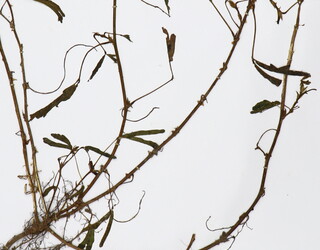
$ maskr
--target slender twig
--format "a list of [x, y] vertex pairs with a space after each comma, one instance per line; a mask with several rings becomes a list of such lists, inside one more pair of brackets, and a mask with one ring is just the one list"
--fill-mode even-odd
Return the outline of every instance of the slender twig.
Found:
[[153, 107], [151, 111], [149, 111], [147, 115], [146, 115], [141, 118], [133, 120], [134, 119], [127, 119], [127, 121], [134, 122], [138, 122], [143, 120], [147, 118], [155, 109], [159, 109], [159, 107]]
[[[130, 102], [127, 97], [124, 77], [121, 60], [117, 42], [117, 0], [113, 0], [113, 32], [112, 39], [111, 37], [109, 38], [112, 42], [114, 49], [116, 59], [117, 63], [121, 89], [122, 93], [123, 108], [122, 121], [116, 142], [111, 153], [111, 156], [101, 168], [101, 170], [90, 183], [86, 189], [84, 191], [82, 197], [84, 197], [91, 189], [110, 163], [113, 157], [116, 153], [120, 144], [121, 137], [124, 132], [125, 127], [127, 120], [127, 118], [128, 110], [130, 106]], [[76, 204], [72, 204], [71, 206], [61, 211], [60, 210], [60, 214], [70, 210], [72, 208], [76, 206]], [[78, 205], [76, 209], [79, 207]]]
[[12, 7], [9, 1], [7, 0], [8, 5], [11, 15], [12, 20], [11, 21], [11, 28], [18, 46], [19, 47], [20, 61], [20, 65], [22, 77], [23, 96], [24, 106], [24, 112], [23, 116], [26, 127], [28, 132], [29, 140], [31, 145], [32, 165], [33, 171], [32, 176], [37, 184], [35, 186], [35, 183], [33, 187], [37, 189], [31, 191], [34, 192], [38, 191], [42, 202], [42, 206], [44, 207], [46, 213], [48, 213], [47, 207], [43, 195], [42, 187], [40, 181], [38, 173], [39, 172], [38, 167], [36, 153], [37, 155], [37, 150], [34, 142], [33, 135], [31, 127], [28, 116], [29, 116], [28, 107], [28, 96], [27, 92], [28, 88], [28, 84], [26, 79], [25, 64], [24, 56], [23, 51], [23, 45], [20, 40], [19, 36], [16, 29], [15, 21], [13, 12]]
[[192, 234], [190, 241], [186, 249], [186, 250], [190, 250], [196, 238], [196, 235], [194, 234]]
[[174, 76], [171, 63], [168, 59], [169, 65], [169, 67], [171, 75], [170, 79], [168, 80], [164, 83], [147, 93], [135, 99], [134, 101], [130, 102], [130, 107], [133, 106], [134, 103], [148, 96], [153, 93], [154, 93], [165, 86], [172, 81], [173, 81], [174, 77]]
[[137, 217], [140, 212], [141, 208], [141, 205], [144, 197], [146, 193], [147, 192], [143, 191], [143, 194], [141, 198], [140, 198], [138, 210], [130, 219], [124, 220], [118, 220], [114, 218], [114, 222], [115, 221], [119, 223], [126, 223], [131, 221]]
[[[271, 158], [279, 137], [281, 130], [282, 125], [286, 116], [285, 104], [286, 100], [287, 82], [289, 76], [285, 75], [283, 77], [283, 84], [282, 88], [280, 109], [279, 118], [277, 128], [270, 147], [268, 151], [265, 155], [265, 159], [264, 164], [262, 176], [257, 196], [247, 210], [242, 214], [234, 225], [230, 227], [230, 229], [222, 233], [218, 239], [204, 247], [200, 250], [207, 250], [212, 248], [220, 244], [228, 241], [232, 237], [232, 233], [247, 219], [249, 215], [254, 209], [257, 204], [260, 200], [265, 194], [265, 184], [268, 172], [269, 164]], [[299, 26], [300, 22], [300, 17], [301, 5], [303, 1], [300, 1], [299, 4], [296, 21], [290, 42], [290, 46], [288, 54], [287, 64], [290, 68], [292, 62], [294, 47]]]
[[[236, 21], [235, 21], [231, 12], [228, 6], [228, 2], [229, 4], [228, 0], [225, 0], [225, 6], [230, 17], [233, 23], [239, 28], [239, 26]], [[238, 8], [237, 10], [238, 14], [240, 14]], [[241, 22], [241, 19], [240, 20]]]
[[73, 249], [79, 250], [83, 249], [78, 247], [77, 247], [64, 239], [64, 238], [59, 235], [54, 231], [50, 228], [47, 230], [56, 238], [62, 243], [67, 246]]
[[241, 23], [238, 31], [233, 39], [232, 46], [226, 58], [226, 60], [223, 64], [222, 67], [212, 83], [207, 90], [203, 95], [201, 95], [200, 99], [194, 107], [186, 117], [180, 124], [176, 129], [174, 129], [170, 135], [156, 148], [149, 152], [147, 156], [128, 173], [119, 181], [111, 188], [105, 191], [93, 198], [77, 206], [73, 205], [65, 209], [60, 211], [57, 216], [63, 217], [67, 217], [75, 213], [83, 208], [86, 204], [90, 204], [96, 201], [113, 192], [123, 184], [129, 179], [143, 166], [150, 160], [153, 156], [158, 154], [164, 146], [168, 144], [172, 139], [176, 137], [198, 110], [199, 108], [203, 106], [208, 96], [221, 78], [224, 73], [227, 69], [229, 63], [231, 59], [238, 44], [239, 39], [248, 17], [250, 11], [256, 0], [250, 0], [247, 7], [245, 14]]
[[158, 9], [165, 14], [170, 17], [170, 14], [165, 11], [161, 8], [159, 6], [153, 5], [143, 0], [139, 0], [145, 4], [157, 9]]
[[92, 52], [92, 50], [94, 50], [98, 47], [102, 47], [102, 46], [110, 43], [109, 41], [107, 42], [99, 43], [96, 45], [95, 46], [91, 46], [91, 47], [85, 54], [82, 60], [81, 65], [79, 71], [79, 73], [77, 81], [80, 82], [81, 78], [81, 76], [84, 64], [86, 59], [90, 52]]
[[235, 36], [235, 34], [229, 24], [219, 10], [213, 2], [212, 0], [209, 0], [212, 5], [215, 9], [219, 15], [220, 17], [226, 25], [231, 33], [234, 38]]
[[28, 153], [27, 146], [28, 142], [23, 123], [23, 120], [21, 116], [18, 99], [16, 93], [13, 75], [13, 71], [11, 71], [0, 37], [0, 51], [4, 64], [9, 82], [12, 97], [14, 104], [15, 111], [18, 122], [22, 144], [22, 148], [23, 154], [26, 173], [30, 188], [31, 188], [31, 192], [33, 199], [33, 206], [35, 218], [37, 220], [39, 220], [37, 205], [37, 201], [35, 191], [36, 190], [35, 185], [33, 181], [32, 175], [30, 170], [30, 166]]
[[57, 92], [61, 87], [66, 77], [66, 62], [68, 54], [71, 50], [77, 47], [81, 46], [85, 47], [89, 47], [91, 48], [94, 46], [83, 44], [77, 44], [72, 46], [66, 51], [66, 52], [64, 56], [63, 65], [63, 77], [59, 84], [55, 89], [48, 91], [40, 91], [36, 90], [30, 86], [29, 82], [28, 84], [28, 88], [33, 92], [39, 94], [44, 94], [42, 95], [51, 94]]

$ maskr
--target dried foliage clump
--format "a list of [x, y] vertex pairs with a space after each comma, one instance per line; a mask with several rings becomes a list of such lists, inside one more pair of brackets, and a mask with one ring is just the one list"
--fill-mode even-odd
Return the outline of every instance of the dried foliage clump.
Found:
[[[279, 109], [279, 114], [276, 127], [267, 129], [258, 140], [255, 148], [263, 154], [263, 171], [258, 192], [252, 202], [245, 211], [239, 212], [239, 217], [232, 225], [221, 228], [212, 229], [207, 225], [208, 230], [221, 233], [218, 237], [200, 249], [211, 249], [223, 243], [228, 243], [228, 248], [232, 245], [249, 219], [250, 214], [265, 194], [265, 186], [270, 162], [285, 120], [297, 109], [300, 99], [314, 89], [310, 87], [310, 73], [299, 69], [292, 68], [292, 63], [296, 39], [300, 25], [300, 17], [304, 0], [296, 0], [287, 10], [282, 11], [279, 5], [272, 0], [269, 1], [277, 16], [276, 25], [280, 25], [286, 14], [294, 12], [296, 17], [291, 36], [286, 64], [280, 65], [262, 61], [255, 56], [255, 47], [258, 25], [255, 10], [258, 0], [245, 0], [237, 1], [225, 0], [223, 10], [216, 4], [220, 1], [209, 0], [210, 6], [221, 19], [232, 38], [230, 49], [217, 74], [186, 117], [160, 143], [158, 138], [171, 128], [141, 128], [126, 133], [127, 124], [131, 122], [138, 123], [147, 119], [159, 107], [154, 107], [144, 116], [134, 120], [129, 118], [128, 114], [136, 104], [150, 95], [161, 94], [160, 90], [170, 85], [174, 80], [174, 71], [175, 49], [179, 38], [164, 27], [162, 28], [163, 40], [167, 49], [167, 60], [170, 73], [169, 79], [153, 89], [130, 101], [127, 92], [127, 84], [119, 51], [118, 40], [122, 39], [128, 43], [132, 42], [130, 35], [117, 33], [117, 0], [113, 0], [112, 30], [101, 33], [97, 32], [93, 33], [94, 45], [76, 44], [65, 53], [64, 64], [64, 77], [56, 91], [42, 92], [33, 89], [27, 80], [24, 53], [23, 47], [15, 21], [13, 1], [3, 0], [0, 12], [2, 20], [11, 28], [12, 34], [0, 34], [0, 52], [6, 73], [19, 127], [18, 134], [21, 140], [25, 174], [18, 177], [27, 182], [25, 193], [32, 197], [33, 213], [21, 232], [2, 245], [2, 249], [60, 249], [67, 247], [74, 249], [91, 249], [95, 246], [103, 247], [116, 219], [114, 215], [119, 202], [116, 192], [120, 187], [128, 189], [136, 174], [153, 157], [161, 154], [162, 149], [175, 138], [200, 108], [206, 105], [208, 97], [227, 70], [242, 37], [250, 15], [253, 21], [253, 32], [251, 60], [252, 65], [265, 81], [270, 84], [270, 88], [277, 88], [281, 98], [277, 100], [257, 100], [250, 113], [256, 115], [271, 109]], [[53, 133], [43, 138], [43, 143], [55, 150], [64, 150], [65, 153], [58, 158], [56, 170], [48, 180], [41, 179], [39, 175], [43, 167], [38, 164], [38, 153], [31, 124], [38, 119], [46, 119], [50, 114], [64, 108], [65, 102], [69, 102], [82, 85], [84, 67], [90, 67], [84, 64], [93, 51], [100, 51], [101, 57], [93, 67], [88, 81], [93, 81], [108, 59], [116, 65], [122, 99], [122, 108], [119, 112], [121, 123], [113, 140], [106, 144], [104, 148], [93, 145], [76, 146], [66, 134]], [[123, 177], [113, 183], [110, 169], [113, 163], [118, 160], [117, 154], [124, 140], [136, 145], [141, 144], [147, 148], [145, 157], [129, 171], [118, 169]], [[86, 52], [80, 63], [79, 74], [73, 83], [65, 87], [64, 82], [67, 70], [66, 61], [69, 53], [79, 47], [85, 48]], [[10, 63], [10, 59], [1, 39], [5, 35], [14, 37], [20, 57], [20, 66], [21, 82], [15, 81], [15, 75], [19, 72]], [[29, 111], [30, 94], [48, 95], [48, 104], [38, 110]], [[66, 15], [59, 5], [49, 0], [34, 0], [49, 8], [57, 15], [58, 21], [62, 23]], [[298, 83], [295, 101], [287, 102], [288, 82], [289, 75]], [[159, 11], [170, 17], [170, 4], [168, 0], [163, 1], [163, 7], [141, 0], [146, 6]], [[109, 200], [103, 216], [97, 215], [94, 206], [101, 198]], [[268, 148], [261, 146], [260, 141], [265, 135], [272, 133], [272, 141]], [[79, 168], [77, 158], [81, 153], [86, 155], [85, 165], [87, 165], [86, 171]], [[76, 161], [75, 175], [69, 176], [66, 169]], [[143, 193], [136, 213], [125, 223], [129, 223], [139, 214], [144, 195]], [[186, 249], [191, 249], [196, 240], [196, 231], [192, 236]], [[96, 189], [97, 183], [102, 180], [107, 183], [104, 190]], [[58, 244], [48, 240], [49, 236], [55, 238]], [[59, 94], [52, 101], [50, 94]], [[97, 236], [97, 232], [105, 231], [102, 235]], [[18, 95], [17, 91], [22, 91], [22, 96]], [[77, 230], [67, 230], [71, 226]], [[3, 82], [5, 76], [0, 76]]]

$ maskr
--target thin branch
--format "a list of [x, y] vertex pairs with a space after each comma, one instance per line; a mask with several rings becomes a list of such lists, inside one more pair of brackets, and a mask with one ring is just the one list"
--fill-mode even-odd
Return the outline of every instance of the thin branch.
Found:
[[186, 250], [190, 250], [196, 238], [196, 235], [194, 234], [192, 234], [190, 241], [186, 249]]
[[138, 216], [139, 212], [140, 214], [141, 206], [142, 202], [144, 197], [146, 193], [143, 189], [143, 194], [139, 202], [139, 205], [138, 210], [135, 215], [130, 218], [130, 219], [122, 221], [121, 220], [117, 220], [114, 218], [115, 221], [119, 223], [126, 223], [131, 221]]
[[[212, 248], [222, 243], [226, 242], [231, 238], [229, 238], [236, 229], [243, 224], [243, 223], [249, 215], [254, 209], [257, 204], [260, 200], [265, 194], [265, 184], [268, 172], [269, 163], [278, 140], [281, 130], [282, 125], [284, 121], [286, 114], [285, 107], [287, 84], [287, 75], [283, 75], [283, 86], [281, 96], [281, 102], [280, 106], [281, 106], [277, 128], [272, 142], [270, 147], [268, 153], [265, 154], [265, 158], [262, 176], [259, 190], [257, 196], [247, 210], [242, 214], [234, 225], [230, 227], [230, 229], [222, 233], [218, 239], [204, 247], [199, 250], [207, 250]], [[298, 29], [299, 27], [300, 19], [301, 5], [303, 1], [301, 1], [298, 8], [296, 21], [292, 35], [288, 54], [287, 65], [290, 68], [292, 60], [294, 47]]]
[[[66, 75], [66, 63], [67, 57], [69, 52], [76, 47], [82, 46], [84, 47], [88, 47], [92, 48], [94, 46], [83, 44], [78, 44], [71, 46], [66, 52], [64, 56], [63, 65], [63, 77], [59, 85], [54, 90], [48, 91], [45, 92], [36, 90], [30, 86], [29, 82], [28, 84], [28, 88], [33, 92], [39, 94], [44, 94], [42, 95], [51, 94], [57, 92], [61, 87], [65, 79]], [[79, 76], [78, 78], [80, 78]]]
[[200, 99], [194, 107], [186, 117], [180, 124], [177, 128], [172, 131], [171, 135], [166, 138], [159, 146], [158, 148], [154, 148], [152, 151], [148, 152], [148, 155], [137, 165], [119, 181], [112, 188], [108, 189], [95, 197], [81, 204], [78, 204], [78, 206], [72, 205], [69, 207], [60, 211], [56, 216], [63, 217], [67, 217], [81, 210], [86, 204], [90, 204], [102, 198], [116, 190], [129, 179], [148, 162], [151, 158], [159, 153], [165, 145], [167, 145], [172, 139], [176, 137], [194, 115], [198, 110], [199, 108], [203, 106], [208, 96], [221, 78], [224, 73], [227, 69], [239, 41], [239, 39], [245, 24], [250, 11], [256, 0], [251, 0], [248, 4], [247, 9], [240, 26], [238, 31], [233, 39], [232, 46], [230, 50], [222, 67], [212, 83], [207, 90], [205, 94], [201, 95]]
[[19, 127], [22, 145], [22, 149], [23, 153], [25, 167], [26, 173], [31, 190], [32, 195], [33, 199], [33, 207], [36, 220], [40, 219], [39, 218], [38, 216], [37, 201], [35, 191], [36, 190], [35, 185], [33, 182], [32, 175], [30, 169], [28, 152], [27, 147], [28, 142], [25, 131], [23, 123], [23, 120], [21, 116], [18, 99], [16, 93], [13, 75], [13, 71], [11, 71], [2, 43], [1, 38], [0, 39], [0, 51], [5, 68], [8, 79], [12, 97], [14, 104], [15, 111]]
[[[84, 191], [83, 193], [83, 197], [88, 193], [99, 178], [101, 174], [105, 171], [107, 167], [110, 163], [113, 157], [116, 153], [120, 144], [121, 137], [124, 132], [125, 127], [127, 120], [127, 118], [128, 110], [130, 106], [130, 102], [127, 97], [124, 77], [121, 60], [117, 42], [117, 0], [113, 0], [113, 36], [109, 38], [112, 42], [114, 49], [116, 59], [117, 63], [121, 89], [122, 93], [123, 107], [123, 117], [116, 142], [113, 149], [111, 153], [111, 156], [101, 168], [101, 170], [95, 177]], [[76, 205], [74, 203], [71, 207], [65, 208], [68, 210]]]
[[165, 11], [161, 8], [159, 6], [153, 5], [143, 0], [139, 0], [149, 6], [150, 6], [154, 8], [158, 9], [169, 17], [170, 17], [170, 14]]
[[130, 102], [130, 106], [133, 106], [134, 103], [148, 96], [153, 93], [154, 93], [165, 86], [172, 81], [173, 81], [174, 77], [174, 76], [171, 63], [168, 59], [169, 65], [171, 76], [171, 78], [169, 80], [157, 87], [151, 91], [135, 99], [134, 101]]
[[62, 237], [59, 235], [54, 231], [50, 228], [48, 228], [48, 231], [56, 238], [62, 243], [67, 246], [73, 249], [79, 250], [83, 249], [78, 247], [77, 247], [71, 243], [67, 241]]
[[159, 107], [153, 107], [151, 111], [149, 111], [147, 115], [146, 115], [141, 118], [133, 120], [134, 119], [127, 119], [127, 121], [132, 122], [138, 122], [143, 120], [147, 118], [155, 109], [159, 109]]
[[[229, 0], [225, 0], [225, 6], [230, 17], [232, 21], [237, 27], [238, 29], [239, 27], [239, 26], [235, 20], [234, 19], [231, 13], [227, 3], [229, 3]], [[237, 8], [238, 17], [240, 13], [238, 9]], [[239, 19], [240, 21], [241, 23], [241, 19]]]
[[[20, 65], [22, 76], [23, 97], [24, 105], [24, 112], [23, 117], [27, 128], [29, 139], [31, 145], [32, 165], [33, 170], [32, 177], [35, 181], [38, 184], [34, 185], [34, 189], [36, 186], [36, 189], [31, 191], [34, 192], [38, 191], [40, 195], [41, 201], [46, 213], [48, 213], [48, 212], [45, 200], [44, 200], [42, 188], [38, 173], [39, 172], [37, 162], [37, 156], [36, 158], [37, 151], [33, 137], [33, 135], [30, 123], [28, 118], [29, 114], [28, 109], [28, 96], [27, 92], [28, 86], [26, 78], [25, 65], [25, 63], [23, 51], [23, 45], [21, 42], [16, 29], [15, 20], [13, 12], [12, 7], [8, 0], [7, 1], [8, 5], [11, 15], [12, 18], [11, 23], [11, 28], [13, 33], [19, 49], [20, 61]], [[34, 193], [34, 197], [35, 199], [35, 195]]]
[[213, 6], [221, 18], [228, 28], [231, 33], [234, 38], [235, 36], [235, 34], [230, 26], [224, 17], [216, 6], [213, 2], [212, 0], [209, 0], [210, 2]]

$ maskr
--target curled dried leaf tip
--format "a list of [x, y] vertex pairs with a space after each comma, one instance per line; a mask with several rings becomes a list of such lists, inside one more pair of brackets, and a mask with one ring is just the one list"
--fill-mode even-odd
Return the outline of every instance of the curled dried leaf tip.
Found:
[[166, 28], [162, 27], [163, 34], [164, 33], [165, 33], [167, 37], [166, 38], [167, 49], [168, 53], [168, 57], [170, 62], [173, 61], [173, 56], [175, 51], [175, 47], [176, 35], [174, 34], [169, 35], [169, 33]]

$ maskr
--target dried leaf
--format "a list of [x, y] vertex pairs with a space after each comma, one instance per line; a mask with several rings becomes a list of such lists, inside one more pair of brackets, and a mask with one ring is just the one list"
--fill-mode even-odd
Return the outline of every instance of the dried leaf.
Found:
[[78, 246], [81, 250], [82, 249], [91, 250], [94, 242], [94, 229], [89, 229], [87, 233], [85, 238], [84, 239]]
[[166, 28], [162, 27], [163, 34], [164, 32], [167, 36], [168, 38], [169, 34]]
[[175, 34], [171, 34], [170, 37], [168, 31], [163, 26], [162, 28], [164, 34], [165, 32], [166, 36], [166, 40], [168, 56], [170, 62], [173, 61], [173, 57], [175, 50], [175, 46], [176, 36]]
[[107, 220], [108, 220], [111, 215], [112, 213], [113, 215], [113, 210], [111, 210], [107, 212], [101, 219], [94, 223], [89, 225], [81, 230], [83, 231], [81, 232], [87, 231], [91, 229], [97, 229], [100, 225], [102, 223]]
[[71, 142], [69, 140], [65, 135], [53, 133], [51, 135], [52, 137], [65, 143], [71, 147], [72, 148]]
[[17, 177], [20, 179], [27, 180], [28, 179], [28, 175], [18, 175]]
[[280, 105], [280, 102], [278, 101], [271, 102], [267, 100], [262, 100], [264, 101], [259, 102], [254, 106], [252, 107], [252, 111], [250, 112], [251, 114], [260, 113], [264, 111], [274, 107]]
[[94, 170], [94, 166], [92, 161], [90, 160], [88, 164], [90, 171], [93, 172]]
[[30, 120], [34, 120], [32, 119], [37, 118], [45, 117], [50, 110], [55, 107], [59, 107], [57, 106], [62, 102], [67, 100], [71, 98], [71, 97], [74, 93], [78, 85], [76, 84], [72, 84], [72, 85], [65, 89], [61, 95], [45, 107], [30, 115]]
[[115, 55], [116, 54], [107, 54], [108, 57], [115, 63], [117, 63], [117, 59]]
[[231, 7], [235, 9], [238, 9], [237, 6], [233, 1], [229, 0], [228, 2]]
[[60, 143], [55, 142], [45, 137], [43, 139], [43, 142], [49, 145], [49, 146], [68, 149], [72, 150], [71, 149], [73, 148], [68, 145]]
[[298, 76], [302, 76], [306, 78], [310, 77], [311, 76], [310, 73], [302, 71], [290, 70], [289, 65], [286, 65], [281, 67], [277, 67], [272, 64], [268, 65], [257, 60], [255, 60], [255, 63], [259, 65], [259, 66], [272, 72], [284, 74], [289, 75]]
[[173, 61], [173, 57], [175, 50], [175, 46], [176, 36], [175, 34], [171, 34], [169, 41], [168, 45], [167, 43], [168, 49], [168, 51], [169, 61]]
[[280, 85], [282, 81], [279, 79], [272, 76], [268, 74], [260, 68], [255, 64], [255, 67], [260, 74], [265, 78], [271, 82], [273, 84], [277, 86], [281, 86]]
[[311, 81], [310, 80], [306, 80], [306, 78], [302, 78], [300, 82], [302, 83], [300, 84], [304, 84], [307, 85], [311, 84]]
[[128, 139], [139, 142], [143, 144], [149, 145], [150, 146], [155, 149], [158, 148], [159, 145], [156, 143], [152, 141], [141, 139], [143, 138], [137, 137], [128, 137], [130, 138], [126, 138]]
[[111, 230], [111, 227], [113, 222], [114, 214], [113, 210], [110, 211], [110, 216], [106, 230], [100, 242], [99, 246], [100, 248], [103, 247], [104, 244]]
[[150, 135], [158, 134], [163, 133], [166, 131], [163, 129], [155, 129], [153, 130], [141, 130], [125, 134], [121, 137], [125, 138], [129, 138], [137, 136]]
[[59, 20], [62, 24], [63, 18], [64, 16], [65, 18], [65, 15], [61, 9], [60, 6], [53, 2], [49, 0], [33, 0], [39, 2], [45, 5], [55, 12], [58, 17], [58, 22]]
[[123, 35], [121, 35], [129, 41], [132, 42], [132, 40], [131, 40], [129, 35], [127, 34]]
[[55, 190], [58, 188], [55, 186], [51, 186], [47, 188], [43, 191], [43, 197], [47, 196], [51, 190]]
[[96, 74], [102, 65], [102, 64], [104, 60], [105, 56], [104, 54], [100, 60], [99, 60], [97, 64], [93, 70], [91, 75], [88, 81], [90, 81]]
[[280, 20], [284, 19], [283, 18], [283, 14], [279, 7], [278, 8], [277, 3], [272, 0], [269, 0], [273, 7], [276, 9], [278, 18], [277, 19], [277, 24], [279, 24]]
[[[85, 146], [84, 148], [88, 153], [88, 151], [92, 151], [106, 157], [110, 158], [111, 156], [111, 155], [103, 151], [98, 148], [91, 146]], [[114, 157], [113, 155], [112, 159], [116, 159], [115, 155]]]
[[169, 15], [170, 15], [170, 11], [169, 0], [164, 0], [165, 2], [166, 7]]

